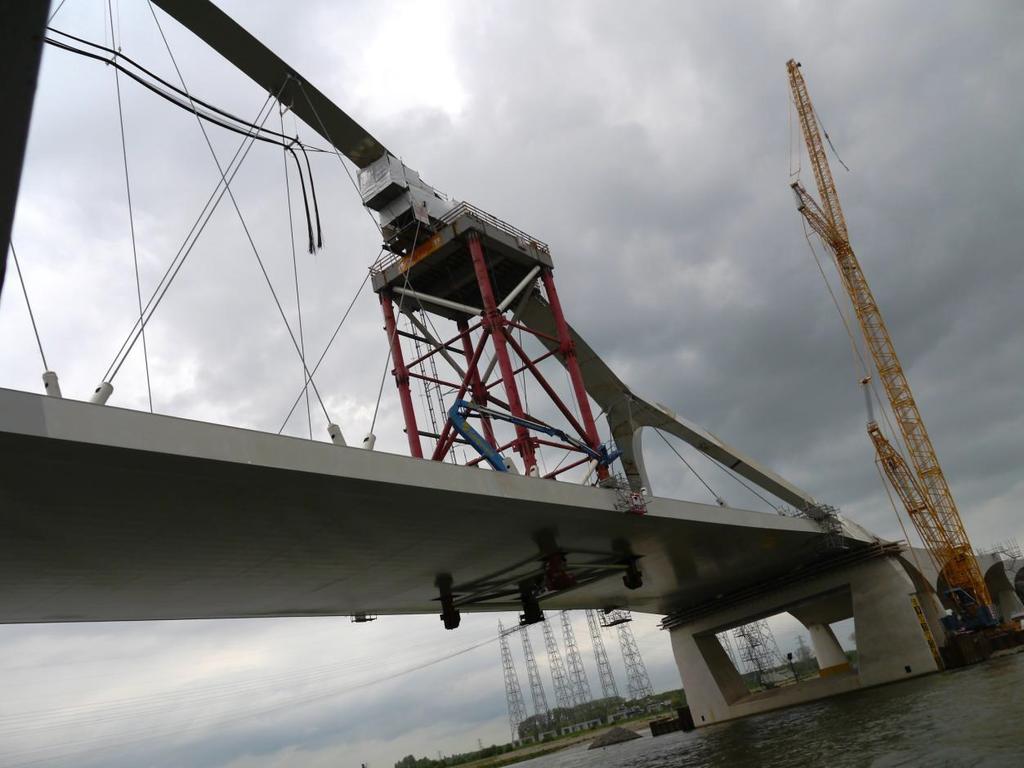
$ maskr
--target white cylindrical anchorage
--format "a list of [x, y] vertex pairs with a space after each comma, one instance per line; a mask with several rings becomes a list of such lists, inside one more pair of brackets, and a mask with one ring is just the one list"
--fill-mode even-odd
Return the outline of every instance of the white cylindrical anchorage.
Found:
[[46, 371], [42, 374], [42, 378], [45, 394], [52, 397], [61, 398], [62, 394], [60, 388], [57, 374], [52, 371]]
[[375, 435], [371, 432], [366, 434], [362, 441], [361, 447], [366, 450], [372, 451], [375, 445], [376, 439]]
[[103, 381], [95, 390], [90, 399], [90, 403], [102, 405], [106, 403], [113, 391], [112, 383], [105, 381]]
[[340, 428], [336, 423], [329, 423], [327, 429], [331, 439], [334, 444], [342, 446], [346, 446], [347, 444]]

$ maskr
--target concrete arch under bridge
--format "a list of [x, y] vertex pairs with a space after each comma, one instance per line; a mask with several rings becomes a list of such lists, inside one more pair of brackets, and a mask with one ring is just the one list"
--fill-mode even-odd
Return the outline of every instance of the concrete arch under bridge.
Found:
[[[994, 604], [998, 617], [1007, 622], [1024, 616], [1024, 562], [1019, 558], [1010, 557], [998, 552], [983, 552], [976, 555], [977, 561]], [[921, 570], [929, 585], [945, 609], [953, 609], [953, 603], [946, 597], [948, 585], [944, 576], [936, 567], [934, 562], [925, 549], [914, 548], [911, 554], [913, 561]]]

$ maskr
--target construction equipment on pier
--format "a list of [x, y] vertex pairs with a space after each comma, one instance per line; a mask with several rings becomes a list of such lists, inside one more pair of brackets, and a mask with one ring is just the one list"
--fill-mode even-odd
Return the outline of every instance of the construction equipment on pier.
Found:
[[955, 609], [955, 616], [945, 623], [949, 629], [987, 627], [995, 624], [991, 597], [975, 558], [974, 552], [887, 328], [850, 241], [836, 186], [825, 152], [820, 123], [811, 102], [799, 63], [792, 59], [786, 63], [792, 95], [818, 189], [820, 205], [797, 180], [791, 184], [801, 214], [833, 256], [889, 402], [916, 476], [911, 474], [896, 447], [888, 441], [872, 417], [867, 428], [875, 448], [877, 460], [903, 502], [925, 546], [948, 585], [945, 596]]

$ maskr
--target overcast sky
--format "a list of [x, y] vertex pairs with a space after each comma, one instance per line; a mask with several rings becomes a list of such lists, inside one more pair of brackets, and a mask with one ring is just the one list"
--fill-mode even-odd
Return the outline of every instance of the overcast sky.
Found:
[[[975, 546], [1024, 535], [1020, 512], [1022, 448], [1024, 173], [1024, 9], [1017, 3], [542, 3], [225, 2], [223, 7], [439, 189], [490, 211], [551, 244], [560, 292], [572, 324], [637, 392], [663, 402], [884, 537], [902, 537], [875, 470], [850, 344], [812, 257], [787, 186], [802, 157], [791, 117], [784, 61], [803, 60], [812, 97], [849, 172], [833, 161], [852, 239], [886, 318]], [[462, 751], [508, 738], [497, 643], [393, 679], [389, 677], [493, 638], [497, 616], [468, 616], [457, 633], [444, 633], [436, 617], [386, 618], [365, 626], [334, 619], [0, 627], [0, 765], [44, 764], [172, 766], [389, 765], [402, 755]], [[131, 325], [136, 299], [112, 71], [50, 48], [44, 58], [13, 236], [49, 362], [68, 397], [87, 398]], [[154, 408], [163, 413], [276, 432], [301, 386], [300, 366], [232, 209], [220, 208], [148, 328]], [[121, 81], [143, 293], [152, 289], [219, 176], [194, 120], [130, 82]], [[322, 252], [298, 255], [306, 346], [318, 355], [377, 253], [380, 239], [335, 157], [312, 157], [326, 241]], [[352, 442], [369, 430], [386, 349], [376, 300], [364, 291], [317, 378], [327, 408]], [[232, 186], [290, 319], [296, 311], [281, 151], [258, 145]], [[164, 15], [159, 16], [193, 92], [239, 115], [254, 116], [266, 95]], [[0, 300], [0, 386], [39, 392], [42, 367], [13, 269]], [[170, 80], [175, 76], [145, 2], [121, 0], [116, 27], [124, 52]], [[707, 494], [655, 438], [646, 440], [654, 492], [707, 502]], [[636, 632], [657, 690], [679, 686], [667, 639], [654, 617], [637, 617]], [[101, 0], [67, 0], [53, 26], [95, 41], [109, 40]], [[111, 405], [147, 408], [142, 356], [136, 349], [118, 376]], [[763, 510], [767, 507], [701, 458], [679, 446], [730, 505]], [[389, 381], [375, 429], [381, 450], [405, 451], [397, 402]], [[239, 137], [209, 129], [218, 153], [229, 157]], [[793, 643], [793, 623], [777, 623], [782, 649]], [[582, 617], [576, 627], [596, 686]], [[305, 434], [304, 407], [285, 431]], [[608, 647], [623, 687], [621, 659], [611, 636]], [[324, 420], [313, 413], [314, 438], [326, 439]], [[320, 146], [322, 140], [300, 124], [299, 134]]]

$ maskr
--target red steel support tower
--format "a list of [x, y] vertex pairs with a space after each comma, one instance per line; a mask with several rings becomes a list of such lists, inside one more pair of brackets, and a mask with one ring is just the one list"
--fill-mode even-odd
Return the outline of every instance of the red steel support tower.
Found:
[[[489, 410], [472, 414], [486, 443], [524, 474], [554, 478], [593, 460], [572, 441], [599, 451], [600, 439], [570, 330], [555, 285], [550, 254], [545, 244], [466, 203], [459, 203], [440, 219], [425, 224], [416, 220], [386, 243], [388, 251], [373, 269], [373, 285], [380, 298], [391, 352], [392, 373], [397, 387], [411, 455], [441, 461], [454, 455], [454, 446], [467, 447], [465, 464], [478, 465], [484, 460], [454, 427], [448, 410], [460, 400]], [[556, 336], [531, 328], [520, 321], [520, 310], [528, 301], [542, 302], [550, 311]], [[552, 357], [564, 367], [570, 385], [564, 397], [541, 367]], [[423, 386], [421, 401], [428, 404], [427, 418], [416, 410], [413, 381]], [[549, 449], [553, 465], [541, 469], [540, 452]], [[596, 466], [597, 479], [608, 478], [608, 466]], [[402, 342], [415, 344], [416, 354], [407, 355]], [[408, 331], [400, 328], [398, 314], [408, 317]], [[531, 403], [527, 394], [530, 386], [537, 390]], [[551, 431], [573, 436], [569, 443]], [[441, 329], [454, 325], [454, 335]], [[433, 422], [439, 412], [443, 421]], [[448, 372], [438, 374], [438, 365]]]

